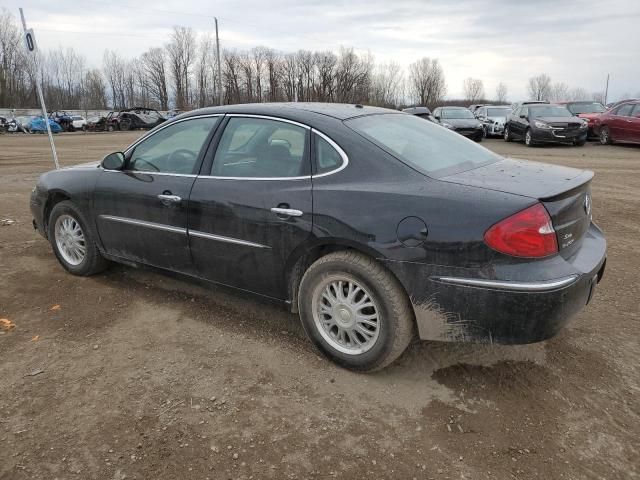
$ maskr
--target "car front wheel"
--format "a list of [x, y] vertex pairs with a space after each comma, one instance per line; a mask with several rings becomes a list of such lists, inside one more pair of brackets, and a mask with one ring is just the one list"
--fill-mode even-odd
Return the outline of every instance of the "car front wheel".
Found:
[[535, 146], [534, 145], [534, 144], [531, 131], [530, 129], [527, 129], [525, 133], [525, 145], [529, 147]]
[[62, 201], [54, 206], [49, 217], [48, 236], [55, 254], [61, 265], [72, 274], [82, 276], [89, 276], [104, 270], [108, 266], [108, 262], [102, 256], [84, 219], [73, 203], [69, 201]]
[[511, 134], [510, 133], [510, 129], [508, 125], [506, 125], [504, 131], [504, 138], [505, 142], [511, 142], [512, 140]]
[[326, 255], [311, 265], [302, 278], [298, 298], [298, 305], [302, 324], [308, 336], [322, 353], [340, 366], [357, 371], [370, 371], [383, 368], [400, 356], [409, 344], [414, 335], [414, 317], [407, 295], [397, 280], [375, 260], [356, 251], [342, 251]]
[[608, 145], [612, 144], [612, 142], [609, 128], [606, 126], [602, 126], [600, 130], [599, 137], [600, 143], [603, 145]]

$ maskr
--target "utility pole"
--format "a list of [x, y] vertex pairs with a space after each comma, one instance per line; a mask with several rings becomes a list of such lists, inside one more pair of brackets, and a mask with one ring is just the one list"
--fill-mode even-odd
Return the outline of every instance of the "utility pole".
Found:
[[35, 62], [37, 70], [36, 85], [37, 92], [41, 106], [44, 121], [48, 135], [52, 155], [56, 169], [60, 169], [56, 150], [50, 126], [44, 98], [41, 85], [41, 64], [40, 59], [35, 41], [35, 36], [32, 29], [27, 29], [24, 13], [22, 8], [19, 8], [24, 34], [25, 43], [27, 52], [33, 54], [35, 58]]
[[220, 48], [219, 38], [218, 31], [218, 21], [217, 17], [214, 17], [215, 21], [216, 42], [217, 56], [218, 81], [219, 105], [223, 105], [222, 77], [221, 65]]
[[606, 108], [608, 94], [609, 78], [609, 74], [607, 74], [606, 86], [605, 90], [604, 99], [604, 104]]

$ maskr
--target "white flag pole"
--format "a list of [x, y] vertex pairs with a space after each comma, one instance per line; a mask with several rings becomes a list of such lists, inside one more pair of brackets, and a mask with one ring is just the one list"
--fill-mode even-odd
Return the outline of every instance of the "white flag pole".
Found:
[[60, 168], [54, 142], [52, 133], [50, 128], [49, 121], [41, 85], [41, 79], [40, 60], [36, 44], [33, 30], [27, 29], [24, 13], [22, 8], [19, 8], [22, 23], [23, 27], [25, 44], [28, 52], [34, 56], [37, 71], [36, 80], [36, 86], [37, 92], [41, 106], [43, 116], [49, 139], [52, 154], [56, 170]]

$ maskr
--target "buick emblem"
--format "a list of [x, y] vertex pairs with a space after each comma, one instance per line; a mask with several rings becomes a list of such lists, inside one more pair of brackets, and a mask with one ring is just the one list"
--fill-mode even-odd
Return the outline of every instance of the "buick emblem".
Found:
[[589, 194], [586, 194], [584, 200], [584, 209], [588, 217], [591, 217], [591, 212], [592, 208], [591, 203], [591, 199]]

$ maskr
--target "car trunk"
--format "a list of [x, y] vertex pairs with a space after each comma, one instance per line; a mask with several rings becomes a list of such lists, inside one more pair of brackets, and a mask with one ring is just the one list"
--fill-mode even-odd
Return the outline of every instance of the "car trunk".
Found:
[[578, 245], [589, 227], [591, 220], [591, 204], [590, 183], [593, 177], [593, 172], [571, 168], [535, 162], [509, 159], [505, 159], [500, 161], [474, 169], [444, 177], [438, 180], [454, 183], [489, 189], [532, 198], [541, 202], [548, 211], [557, 234], [559, 250], [564, 257], [570, 255]]

